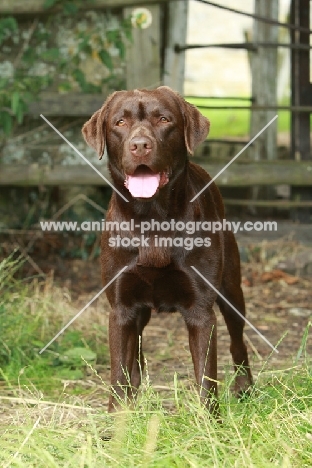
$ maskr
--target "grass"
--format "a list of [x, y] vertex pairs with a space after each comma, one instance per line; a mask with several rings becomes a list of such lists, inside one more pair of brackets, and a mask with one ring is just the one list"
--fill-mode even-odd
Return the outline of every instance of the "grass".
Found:
[[0, 344], [0, 373], [2, 371], [2, 379], [14, 383], [19, 379], [30, 379], [41, 390], [49, 389], [51, 394], [55, 383], [55, 390], [59, 390], [60, 382], [63, 377], [76, 379], [84, 376], [83, 370], [86, 365], [82, 363], [81, 356], [88, 362], [96, 361], [97, 356], [108, 356], [106, 341], [107, 330], [105, 325], [91, 318], [87, 339], [83, 325], [79, 321], [50, 346], [46, 352], [41, 355], [38, 353], [77, 312], [71, 304], [69, 295], [66, 290], [55, 287], [52, 278], [48, 278], [41, 282], [36, 279], [31, 282], [16, 280], [14, 275], [21, 266], [21, 262], [12, 256], [0, 262], [0, 321], [1, 325]]
[[[207, 109], [200, 109], [201, 113], [211, 121], [211, 125], [209, 137], [212, 138], [235, 137], [245, 137], [249, 135], [250, 119], [250, 110], [232, 109], [209, 109], [209, 106], [248, 106], [250, 101], [244, 100], [218, 99], [196, 98], [192, 97], [186, 99], [193, 104], [208, 107]], [[278, 132], [290, 132], [290, 113], [287, 111], [278, 111]], [[288, 105], [289, 101], [285, 100], [280, 105]], [[311, 129], [312, 127], [312, 117], [311, 119]]]
[[[65, 350], [83, 346], [97, 354], [104, 354], [98, 348], [92, 332], [80, 331], [77, 323], [68, 339], [63, 338], [46, 356], [38, 356], [37, 349], [53, 335], [70, 305], [61, 294], [58, 298], [51, 285], [27, 284], [15, 280], [13, 274], [18, 265], [11, 257], [0, 264], [1, 293], [0, 306], [6, 313], [1, 315], [3, 349], [1, 359], [0, 389], [5, 388], [10, 391], [1, 391], [0, 462], [1, 467], [46, 468], [72, 467], [77, 468], [128, 467], [174, 468], [197, 467], [293, 467], [310, 467], [312, 456], [312, 370], [310, 358], [305, 352], [311, 324], [306, 330], [292, 367], [286, 370], [261, 371], [252, 395], [241, 403], [231, 396], [232, 375], [227, 375], [225, 381], [219, 385], [220, 393], [219, 398], [223, 421], [222, 425], [213, 420], [199, 402], [196, 390], [182, 382], [175, 375], [165, 394], [157, 393], [150, 383], [148, 368], [143, 375], [143, 385], [133, 409], [123, 405], [118, 413], [110, 415], [94, 397], [89, 407], [85, 402], [86, 390], [81, 389], [79, 396], [71, 393], [58, 374], [59, 368], [66, 364], [53, 365], [53, 359], [65, 355]], [[92, 362], [81, 362], [97, 378]], [[100, 403], [109, 390], [103, 382]], [[72, 362], [67, 371], [79, 365]]]
[[159, 396], [150, 386], [147, 378], [135, 408], [131, 410], [125, 407], [118, 413], [110, 415], [103, 410], [94, 411], [83, 407], [82, 401], [70, 404], [46, 402], [42, 399], [27, 405], [27, 398], [8, 423], [2, 423], [2, 435], [0, 441], [0, 460], [4, 466], [21, 467], [82, 467], [86, 468], [101, 467], [211, 467], [311, 467], [312, 448], [312, 404], [310, 391], [311, 385], [311, 370], [304, 364], [283, 372], [261, 377], [252, 396], [244, 402], [238, 403], [230, 395], [226, 384], [220, 397], [223, 424], [219, 424], [212, 420], [198, 401], [195, 390], [187, 390], [175, 380], [171, 389], [173, 396], [170, 411], [165, 409]]

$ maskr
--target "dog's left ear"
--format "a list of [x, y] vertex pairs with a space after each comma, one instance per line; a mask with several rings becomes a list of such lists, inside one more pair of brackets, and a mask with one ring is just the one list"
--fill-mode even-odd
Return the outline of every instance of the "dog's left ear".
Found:
[[117, 93], [115, 92], [110, 95], [99, 110], [95, 112], [92, 116], [84, 125], [82, 129], [82, 133], [84, 138], [88, 145], [95, 149], [98, 154], [100, 161], [102, 158], [105, 150], [106, 142], [106, 120], [108, 108], [110, 103]]
[[170, 88], [166, 86], [162, 86], [157, 89], [160, 89], [166, 91], [174, 95], [175, 98], [178, 99], [181, 110], [183, 115], [184, 121], [184, 130], [185, 144], [188, 151], [192, 156], [196, 147], [205, 140], [209, 132], [210, 125], [210, 121], [200, 113], [198, 109], [193, 105], [184, 100], [182, 96]]
[[195, 106], [191, 104], [186, 101], [181, 97], [183, 113], [184, 113], [184, 134], [186, 147], [189, 153], [193, 155], [196, 147], [205, 140], [209, 132], [210, 126], [210, 122], [207, 118], [203, 116]]

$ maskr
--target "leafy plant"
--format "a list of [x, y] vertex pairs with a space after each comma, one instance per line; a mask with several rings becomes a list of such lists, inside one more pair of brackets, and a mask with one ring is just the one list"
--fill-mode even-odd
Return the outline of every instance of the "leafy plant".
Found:
[[36, 375], [36, 371], [40, 368], [43, 373], [58, 376], [61, 371], [69, 379], [75, 379], [84, 372], [87, 363], [106, 363], [108, 354], [106, 339], [106, 327], [94, 323], [88, 327], [86, 331], [75, 329], [76, 324], [50, 346], [48, 351], [40, 355], [39, 352], [47, 343], [64, 325], [64, 315], [73, 316], [67, 304], [61, 291], [54, 287], [48, 279], [41, 283], [37, 281], [26, 283], [15, 278], [17, 270], [21, 267], [21, 259], [14, 259], [15, 254], [12, 255], [0, 262], [0, 321], [1, 325], [0, 348], [0, 368], [11, 378], [15, 378], [26, 365], [25, 376]]
[[[45, 0], [44, 7], [52, 12], [43, 22], [37, 18], [27, 25], [28, 29], [18, 23], [16, 19], [12, 17], [0, 18], [0, 143], [13, 133], [16, 127], [22, 123], [28, 108], [29, 102], [36, 100], [41, 92], [50, 87], [57, 88], [59, 92], [65, 93], [73, 90], [85, 93], [101, 93], [103, 85], [109, 86], [113, 84], [115, 88], [121, 87], [121, 73], [115, 70], [125, 60], [126, 42], [131, 40], [131, 27], [130, 18], [119, 22], [111, 16], [102, 14], [99, 20], [99, 14], [89, 11], [82, 16], [80, 10], [83, 0]], [[106, 67], [107, 72], [102, 74], [95, 80], [89, 81], [83, 66], [88, 58]], [[64, 34], [55, 34], [62, 26]]]

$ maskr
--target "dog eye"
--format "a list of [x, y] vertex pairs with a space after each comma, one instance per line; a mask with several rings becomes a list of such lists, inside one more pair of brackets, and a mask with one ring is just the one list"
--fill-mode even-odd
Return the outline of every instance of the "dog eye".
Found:
[[169, 119], [164, 116], [160, 117], [160, 122], [164, 123], [168, 123], [169, 121]]
[[124, 126], [126, 123], [124, 119], [121, 119], [117, 121], [116, 124], [118, 126]]

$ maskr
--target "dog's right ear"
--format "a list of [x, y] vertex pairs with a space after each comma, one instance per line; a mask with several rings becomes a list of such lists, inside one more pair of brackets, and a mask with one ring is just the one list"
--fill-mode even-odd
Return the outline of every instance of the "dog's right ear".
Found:
[[89, 146], [96, 150], [100, 159], [102, 159], [105, 150], [106, 142], [106, 124], [107, 112], [110, 104], [112, 100], [115, 96], [117, 92], [115, 92], [111, 95], [110, 95], [101, 108], [93, 114], [91, 118], [85, 123], [82, 129], [82, 133], [85, 140]]

